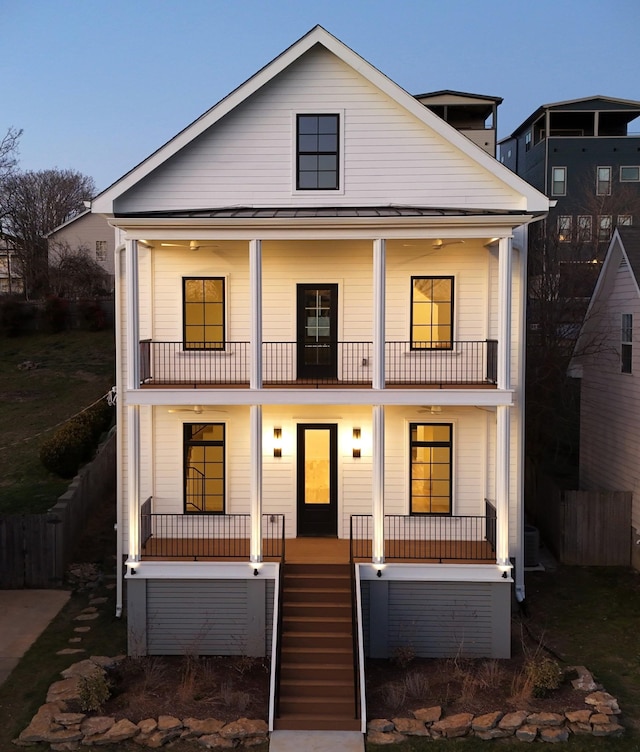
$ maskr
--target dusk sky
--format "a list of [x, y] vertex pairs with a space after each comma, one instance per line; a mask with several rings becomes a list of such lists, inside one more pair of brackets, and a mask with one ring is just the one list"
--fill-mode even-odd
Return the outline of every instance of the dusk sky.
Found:
[[10, 126], [23, 129], [19, 157], [21, 169], [72, 168], [94, 178], [98, 191], [107, 187], [319, 23], [332, 34], [412, 94], [449, 89], [503, 97], [498, 113], [498, 138], [508, 136], [538, 105], [597, 94], [640, 101], [640, 60], [637, 37], [640, 26], [640, 0], [371, 0], [87, 0], [0, 0], [1, 55], [0, 70], [0, 138]]

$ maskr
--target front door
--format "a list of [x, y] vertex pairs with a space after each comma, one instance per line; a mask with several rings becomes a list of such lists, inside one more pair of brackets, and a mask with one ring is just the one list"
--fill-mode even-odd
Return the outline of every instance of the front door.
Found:
[[297, 536], [337, 536], [337, 424], [299, 424], [297, 431]]
[[337, 378], [337, 308], [338, 284], [298, 284], [297, 290], [297, 378]]

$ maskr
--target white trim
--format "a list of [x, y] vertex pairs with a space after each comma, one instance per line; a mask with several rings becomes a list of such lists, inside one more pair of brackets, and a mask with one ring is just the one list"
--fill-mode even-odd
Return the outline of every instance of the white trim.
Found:
[[[511, 575], [512, 565], [501, 566], [497, 564], [476, 565], [470, 564], [415, 564], [389, 563], [381, 566], [367, 563], [356, 564], [361, 580], [378, 580], [378, 571], [382, 572], [381, 579], [396, 581], [468, 582], [498, 582], [509, 583], [513, 582]], [[503, 576], [506, 571], [507, 577]]]
[[[127, 568], [126, 579], [134, 578], [139, 579], [205, 579], [209, 580], [222, 579], [252, 579], [254, 575], [255, 564], [251, 562], [208, 562], [176, 561], [167, 562], [155, 561], [144, 561], [136, 562], [129, 559], [125, 562]], [[263, 579], [278, 579], [279, 562], [263, 562], [258, 565], [259, 577]], [[135, 570], [135, 575], [131, 574]]]
[[112, 213], [115, 200], [261, 88], [319, 43], [424, 124], [521, 196], [521, 206], [531, 211], [548, 211], [549, 201], [544, 195], [496, 160], [458, 131], [436, 115], [407, 92], [350, 49], [320, 26], [316, 26], [293, 45], [235, 90], [123, 177], [92, 200], [92, 212], [107, 214]]

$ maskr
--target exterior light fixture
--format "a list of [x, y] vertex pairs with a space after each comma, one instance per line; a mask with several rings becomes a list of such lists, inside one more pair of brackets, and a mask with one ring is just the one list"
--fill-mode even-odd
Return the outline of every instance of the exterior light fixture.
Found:
[[361, 458], [361, 428], [353, 428], [352, 437], [352, 450], [353, 458]]
[[282, 438], [282, 429], [279, 427], [274, 427], [273, 432], [273, 456], [277, 458], [282, 457], [282, 446], [281, 442]]

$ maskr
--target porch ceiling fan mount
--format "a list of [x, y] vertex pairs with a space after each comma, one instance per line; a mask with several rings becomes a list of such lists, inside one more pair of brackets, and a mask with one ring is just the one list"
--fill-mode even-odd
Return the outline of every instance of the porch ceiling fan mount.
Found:
[[171, 247], [184, 248], [193, 251], [197, 251], [203, 248], [216, 248], [220, 246], [216, 243], [208, 242], [204, 241], [192, 240], [188, 242], [168, 243], [162, 242], [160, 247]]
[[434, 240], [432, 247], [435, 249], [439, 249], [450, 245], [459, 244], [463, 244], [466, 242], [463, 240], [450, 240], [446, 241], [439, 238]]
[[192, 406], [186, 406], [182, 407], [170, 408], [168, 410], [169, 413], [182, 413], [180, 412], [193, 413], [198, 415], [204, 412], [226, 413], [228, 411], [210, 407], [199, 405], [194, 405]]

